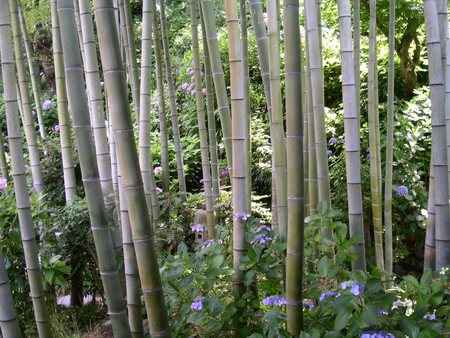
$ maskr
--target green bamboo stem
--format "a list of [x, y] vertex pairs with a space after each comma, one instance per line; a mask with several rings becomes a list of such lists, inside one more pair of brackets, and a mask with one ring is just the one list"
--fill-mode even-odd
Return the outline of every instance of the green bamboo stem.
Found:
[[231, 133], [232, 125], [230, 110], [223, 69], [221, 61], [221, 57], [218, 43], [215, 22], [215, 16], [212, 3], [212, 0], [200, 0], [202, 14], [204, 19], [206, 36], [208, 48], [211, 59], [211, 63], [214, 85], [221, 124], [222, 136], [225, 148], [227, 163], [230, 170], [230, 177], [232, 177], [233, 166], [232, 163], [232, 137]]
[[19, 6], [19, 12], [18, 10], [20, 27], [24, 42], [26, 56], [28, 64], [29, 72], [30, 77], [32, 86], [34, 102], [38, 120], [39, 130], [41, 138], [44, 140], [46, 139], [46, 134], [45, 127], [43, 121], [43, 117], [40, 98], [39, 93], [39, 88], [36, 79], [35, 69], [32, 55], [33, 53], [31, 44], [29, 40], [28, 34], [25, 22], [21, 8]]
[[215, 110], [214, 106], [212, 70], [211, 69], [211, 62], [207, 42], [203, 18], [200, 12], [202, 27], [203, 48], [205, 75], [205, 80], [207, 93], [206, 94], [207, 116], [208, 130], [209, 148], [211, 168], [212, 193], [213, 203], [214, 207], [220, 203], [220, 185], [219, 176], [218, 153], [216, 130]]
[[[318, 201], [325, 202], [328, 208], [331, 208], [329, 173], [328, 163], [327, 144], [325, 126], [324, 99], [324, 84], [322, 62], [320, 23], [319, 17], [320, 9], [315, 1], [305, 1], [305, 14], [307, 30], [308, 56], [311, 81], [311, 92], [314, 121], [314, 139], [316, 150], [317, 173], [318, 195]], [[330, 232], [325, 232], [326, 238], [331, 238]]]
[[[183, 159], [183, 155], [180, 132], [179, 128], [178, 115], [176, 103], [175, 90], [172, 67], [170, 56], [170, 52], [167, 34], [167, 24], [165, 10], [165, 0], [160, 0], [160, 20], [162, 43], [163, 47], [164, 59], [166, 74], [166, 81], [168, 85], [169, 97], [172, 125], [172, 129], [176, 155], [177, 173], [180, 197], [183, 203], [186, 199], [186, 186], [184, 168]], [[200, 91], [200, 88], [196, 88], [196, 91]]]
[[9, 0], [9, 4], [11, 13], [11, 24], [13, 37], [15, 61], [16, 63], [19, 87], [23, 113], [23, 122], [28, 150], [34, 190], [37, 194], [41, 194], [43, 187], [43, 183], [42, 170], [40, 164], [40, 156], [34, 128], [33, 116], [32, 115], [27, 81], [22, 49], [22, 42], [18, 14], [18, 5], [17, 0]]
[[[19, 119], [16, 85], [16, 76], [14, 54], [12, 38], [10, 10], [7, 1], [0, 1], [0, 54], [4, 96], [8, 137], [11, 160], [11, 172], [13, 179], [16, 204], [19, 220], [20, 233], [24, 252], [27, 273], [31, 294], [35, 319], [38, 331], [38, 336], [43, 338], [52, 337], [51, 327], [44, 294], [41, 271], [39, 262], [38, 251], [31, 210], [27, 185], [26, 171], [21, 138], [22, 137]], [[5, 298], [1, 298], [3, 306]], [[11, 12], [14, 13], [14, 8]]]
[[148, 209], [151, 213], [153, 221], [157, 221], [160, 212], [156, 189], [156, 185], [153, 168], [153, 161], [151, 153], [151, 142], [150, 144], [151, 128], [150, 110], [151, 102], [151, 62], [152, 40], [153, 8], [153, 1], [144, 1], [143, 6], [142, 34], [141, 63], [140, 100], [139, 131], [139, 160]]
[[427, 215], [428, 213], [427, 221], [426, 236], [425, 241], [424, 264], [424, 271], [429, 270], [435, 270], [436, 264], [435, 265], [436, 251], [435, 228], [435, 181], [433, 165], [433, 161], [431, 159], [430, 168], [430, 172], [429, 189], [428, 200]]
[[[353, 57], [351, 14], [350, 0], [339, 0], [338, 4], [341, 58], [342, 70], [342, 91], [344, 110], [345, 150], [346, 160], [346, 172], [350, 237], [357, 235], [364, 236], [363, 213], [361, 182], [360, 141], [359, 122], [356, 97], [355, 80]], [[366, 270], [365, 251], [364, 241], [363, 243], [353, 246], [352, 250], [356, 255], [356, 259], [352, 263], [352, 269]]]
[[378, 118], [378, 103], [376, 85], [377, 80], [376, 53], [376, 1], [370, 0], [370, 19], [369, 42], [368, 89], [368, 104], [369, 116], [368, 120], [369, 130], [370, 168], [371, 198], [373, 219], [375, 252], [377, 268], [383, 271], [384, 267], [383, 246], [382, 204], [380, 192], [378, 167], [381, 161], [378, 150], [379, 140], [379, 132], [377, 122]]
[[385, 236], [385, 267], [387, 271], [392, 273], [393, 265], [392, 229], [392, 190], [393, 168], [393, 157], [394, 135], [394, 73], [395, 69], [394, 64], [395, 42], [395, 0], [390, 0], [389, 25], [389, 51], [388, 74], [388, 91], [387, 114], [387, 129], [386, 152], [385, 190], [384, 203]]
[[111, 160], [110, 156], [106, 129], [104, 105], [97, 58], [97, 51], [91, 12], [89, 0], [78, 0], [79, 5], [82, 39], [82, 43], [84, 47], [85, 55], [84, 65], [89, 103], [91, 123], [93, 131], [97, 161], [99, 172], [100, 180], [104, 196], [108, 196], [114, 193], [112, 181], [111, 166]]
[[244, 293], [245, 289], [244, 284], [244, 276], [245, 272], [240, 269], [241, 260], [245, 255], [245, 236], [246, 220], [248, 212], [246, 200], [246, 190], [245, 139], [245, 121], [246, 115], [243, 62], [242, 57], [242, 47], [240, 38], [237, 2], [233, 0], [225, 0], [225, 9], [228, 38], [230, 73], [231, 95], [232, 125], [233, 163], [240, 163], [233, 170], [233, 176], [232, 189], [233, 187], [232, 201], [234, 218], [233, 225], [233, 266], [235, 270], [235, 275], [234, 286], [236, 293], [240, 296]]
[[0, 173], [2, 177], [8, 180], [9, 178], [7, 161], [6, 160], [6, 155], [4, 147], [3, 138], [3, 136], [1, 132], [0, 134]]
[[285, 58], [286, 104], [287, 146], [287, 183], [288, 217], [287, 240], [286, 272], [287, 330], [293, 335], [299, 335], [303, 328], [303, 278], [304, 234], [304, 202], [303, 137], [302, 96], [301, 78], [302, 60], [299, 17], [299, 0], [284, 0], [283, 5], [283, 15]]
[[246, 132], [245, 137], [245, 141], [246, 171], [246, 189], [247, 209], [251, 210], [252, 175], [251, 168], [251, 131], [250, 106], [251, 102], [250, 91], [249, 66], [248, 57], [248, 34], [247, 19], [246, 0], [239, 0], [240, 22], [242, 54], [244, 77], [244, 96], [246, 110], [245, 127]]
[[439, 32], [438, 22], [437, 8], [435, 0], [423, 0], [424, 8], [427, 43], [427, 47], [429, 62], [429, 70], [430, 92], [432, 119], [432, 156], [435, 179], [435, 231], [436, 253], [436, 270], [439, 270], [450, 265], [450, 236], [449, 221], [448, 180], [446, 141], [445, 108], [445, 92], [441, 57], [442, 55]]
[[144, 329], [143, 325], [141, 297], [139, 275], [134, 246], [132, 238], [128, 209], [128, 205], [125, 196], [125, 192], [123, 188], [121, 175], [119, 172], [118, 182], [119, 186], [120, 214], [123, 243], [124, 264], [125, 272], [128, 315], [130, 330], [133, 338], [137, 338], [144, 337]]
[[61, 153], [63, 165], [63, 172], [65, 192], [65, 198], [66, 202], [71, 200], [77, 193], [76, 179], [75, 174], [75, 167], [73, 159], [73, 151], [71, 139], [71, 122], [68, 110], [68, 102], [66, 88], [64, 69], [59, 22], [58, 18], [56, 0], [51, 0], [50, 5], [51, 9], [53, 53], [55, 71], [56, 93], [57, 99], [58, 121], [60, 128], [60, 135]]
[[277, 216], [278, 220], [280, 237], [282, 241], [286, 241], [287, 231], [287, 183], [286, 148], [285, 135], [283, 123], [283, 112], [281, 92], [280, 67], [280, 39], [278, 17], [278, 9], [276, 0], [270, 0], [267, 7], [268, 17], [269, 62], [270, 89], [271, 103], [271, 108], [273, 140], [272, 149], [274, 160], [276, 184], [277, 208]]
[[[308, 92], [307, 87], [307, 75], [306, 73], [304, 53], [302, 51], [301, 68], [301, 79], [302, 97], [301, 102], [302, 106], [303, 126], [303, 142], [302, 146], [303, 150], [303, 166], [304, 188], [303, 187], [304, 195], [304, 215], [305, 217], [309, 216], [310, 205], [309, 198], [309, 155], [308, 132], [308, 121], [307, 104], [306, 104]], [[301, 32], [302, 36], [304, 36], [303, 32]], [[300, 26], [300, 31], [302, 28]]]
[[[159, 119], [160, 130], [161, 150], [162, 183], [162, 190], [168, 193], [170, 184], [169, 165], [168, 137], [166, 115], [165, 97], [163, 81], [163, 66], [162, 61], [161, 38], [159, 31], [158, 19], [154, 11], [153, 28], [153, 35], [155, 58], [156, 75], [157, 95]], [[155, 9], [156, 3], [153, 4], [153, 9]]]
[[354, 63], [355, 85], [357, 106], [358, 120], [360, 116], [360, 107], [361, 103], [360, 92], [361, 82], [360, 73], [361, 45], [360, 11], [360, 0], [353, 0], [353, 35]]
[[23, 337], [19, 324], [15, 307], [10, 287], [8, 281], [8, 276], [7, 272], [5, 268], [1, 245], [0, 248], [0, 298], [2, 301], [2, 306], [0, 306], [0, 331], [4, 338], [19, 338]]
[[110, 101], [110, 112], [117, 150], [118, 162], [121, 170], [124, 190], [128, 205], [133, 241], [135, 248], [140, 278], [150, 329], [151, 335], [155, 337], [170, 337], [170, 331], [168, 319], [160, 277], [154, 241], [154, 234], [146, 203], [134, 137], [125, 84], [126, 80], [120, 53], [118, 36], [114, 18], [114, 11], [112, 0], [94, 0], [94, 7], [103, 69], [106, 87]]
[[191, 25], [192, 47], [194, 66], [193, 64], [194, 77], [196, 92], [195, 94], [199, 136], [200, 141], [201, 159], [204, 189], [206, 204], [206, 219], [208, 230], [208, 235], [211, 239], [215, 237], [215, 230], [216, 224], [215, 219], [212, 186], [211, 172], [209, 156], [209, 149], [204, 107], [205, 105], [202, 92], [200, 89], [202, 86], [200, 58], [198, 36], [198, 16], [196, 4], [196, 0], [190, 0], [190, 13]]
[[69, 0], [58, 0], [58, 15], [59, 19], [68, 97], [72, 115], [74, 131], [77, 144], [83, 180], [88, 206], [92, 230], [98, 258], [100, 272], [107, 302], [108, 311], [115, 337], [127, 337], [131, 336], [126, 314], [125, 307], [114, 250], [113, 241], [107, 218], [96, 158], [94, 141], [92, 136], [88, 105], [86, 95], [84, 91], [83, 72], [81, 64], [81, 57], [75, 21], [73, 1]]

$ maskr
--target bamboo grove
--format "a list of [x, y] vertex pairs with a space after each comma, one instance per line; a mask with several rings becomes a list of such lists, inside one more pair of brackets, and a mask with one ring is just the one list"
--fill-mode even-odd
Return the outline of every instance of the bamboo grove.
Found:
[[[271, 192], [271, 229], [283, 247], [282, 287], [286, 302], [286, 329], [292, 336], [299, 336], [304, 327], [304, 280], [307, 276], [305, 233], [315, 216], [333, 211], [329, 145], [337, 142], [336, 138], [327, 139], [324, 73], [323, 32], [320, 0], [223, 0], [185, 0], [184, 15], [190, 28], [192, 61], [189, 71], [193, 84], [177, 83], [177, 69], [168, 26], [178, 18], [171, 16], [171, 2], [164, 0], [142, 0], [141, 31], [135, 31], [131, 0], [50, 0], [51, 56], [54, 65], [58, 129], [63, 167], [64, 199], [67, 205], [81, 193], [76, 182], [76, 168], [79, 163], [102, 285], [114, 337], [144, 337], [143, 313], [147, 320], [151, 337], [171, 337], [171, 319], [167, 311], [166, 292], [160, 275], [161, 253], [155, 242], [155, 228], [162, 226], [170, 215], [159, 194], [168, 193], [172, 183], [182, 204], [191, 193], [186, 182], [186, 143], [182, 140], [184, 107], [176, 93], [183, 88], [195, 99], [195, 125], [199, 141], [205, 233], [209, 241], [218, 241], [221, 233], [229, 230], [232, 239], [227, 244], [232, 252], [233, 292], [234, 301], [258, 296], [258, 280], [248, 283], [248, 271], [242, 265], [249, 253], [248, 224], [253, 214], [251, 134], [255, 104], [251, 95], [256, 87], [249, 74], [256, 71], [260, 78], [270, 144]], [[361, 58], [360, 0], [339, 0], [334, 2], [338, 15], [343, 125], [343, 152], [345, 160], [341, 178], [345, 183], [346, 195], [337, 197], [349, 201], [344, 222], [348, 224], [353, 260], [349, 269], [366, 271], [375, 267], [389, 277], [393, 272], [395, 249], [393, 245], [393, 193], [407, 195], [406, 187], [393, 184], [395, 148], [394, 62], [396, 47], [396, 1], [389, 0], [388, 58], [387, 102], [380, 102], [377, 23], [377, 0], [362, 1], [370, 13], [368, 25], [368, 58]], [[26, 17], [19, 0], [0, 0], [0, 53], [3, 95], [7, 130], [0, 135], [0, 178], [13, 183], [33, 310], [38, 337], [53, 337], [49, 316], [50, 300], [45, 300], [39, 252], [39, 228], [33, 224], [27, 179], [31, 182], [32, 190], [45, 204], [44, 184], [41, 163], [46, 154], [45, 102], [41, 100], [32, 46], [27, 31]], [[448, 32], [447, 0], [422, 0], [426, 31], [431, 108], [432, 135], [428, 187], [428, 215], [424, 253], [424, 269], [439, 270], [450, 266], [450, 208], [449, 204], [450, 108], [450, 36]], [[22, 337], [0, 246], [0, 327], [3, 337]], [[152, 156], [151, 119], [158, 120], [157, 130], [161, 149], [159, 167]], [[229, 218], [219, 219], [224, 191], [231, 192]], [[248, 68], [250, 42], [255, 40], [258, 64], [256, 70]], [[369, 172], [361, 170], [362, 140], [368, 147]], [[334, 231], [322, 228], [324, 246], [333, 241]], [[380, 106], [386, 107], [386, 129], [380, 129]], [[221, 39], [226, 39], [227, 56], [221, 54]], [[370, 194], [363, 195], [364, 180], [370, 183]], [[361, 134], [362, 120], [367, 121], [368, 134]], [[156, 176], [161, 172], [162, 190], [156, 184]], [[230, 336], [240, 336], [236, 329], [230, 328]], [[367, 69], [367, 79], [360, 76], [362, 68]], [[229, 180], [229, 186], [221, 186], [223, 177]], [[242, 315], [238, 310], [234, 316], [237, 323]], [[225, 20], [216, 20], [218, 10]], [[177, 174], [170, 176], [170, 165]], [[221, 160], [227, 166], [220, 171]], [[330, 253], [327, 260], [337, 259]], [[117, 262], [123, 256], [123, 267]]]

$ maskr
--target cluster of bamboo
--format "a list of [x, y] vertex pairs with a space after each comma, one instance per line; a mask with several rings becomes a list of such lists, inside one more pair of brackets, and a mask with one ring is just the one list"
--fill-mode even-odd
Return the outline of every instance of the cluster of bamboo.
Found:
[[[142, 289], [152, 337], [170, 337], [170, 332], [154, 245], [152, 222], [159, 218], [159, 208], [150, 148], [151, 53], [154, 49], [162, 155], [163, 191], [169, 190], [168, 148], [163, 71], [168, 88], [180, 198], [187, 199], [175, 91], [168, 40], [164, 0], [160, 0], [158, 12], [156, 0], [143, 0], [141, 69], [139, 73], [129, 0], [94, 0], [95, 21], [105, 85], [104, 96], [101, 84], [90, 0], [51, 0], [53, 47], [66, 202], [76, 194], [76, 187], [71, 139], [72, 128], [75, 135], [101, 275], [115, 337], [143, 336], [140, 295]], [[320, 0], [304, 1], [305, 53], [302, 53], [299, 0], [284, 0], [282, 16], [279, 0], [267, 0], [267, 27], [261, 0], [249, 0], [249, 5], [270, 121], [270, 134], [272, 146], [273, 226], [282, 241], [287, 241], [286, 275], [287, 329], [293, 334], [299, 334], [303, 325], [302, 281], [304, 216], [315, 213], [319, 200], [331, 206], [324, 105], [324, 84], [322, 58]], [[246, 216], [251, 208], [250, 123], [250, 103], [246, 0], [224, 0], [228, 36], [231, 98], [230, 108], [217, 36], [213, 0], [190, 0], [195, 95], [206, 203], [208, 235], [214, 237], [216, 224], [214, 210], [219, 195], [218, 160], [214, 113], [217, 102], [226, 157], [232, 180], [233, 202], [233, 244], [236, 291], [238, 295], [245, 291], [240, 261], [245, 254]], [[46, 138], [38, 92], [33, 69], [32, 52], [17, 0], [0, 0], [0, 50], [11, 164], [26, 262], [39, 337], [48, 337], [52, 335], [46, 306], [26, 184], [26, 173], [22, 150], [20, 119], [24, 128], [34, 189], [39, 195], [43, 188], [39, 149], [37, 144], [22, 50], [24, 42], [41, 137]], [[445, 139], [450, 126], [450, 114], [445, 112], [449, 80], [444, 81], [444, 67], [450, 75], [450, 65], [445, 56], [450, 43], [447, 32], [447, 2], [442, 0], [424, 0], [427, 29], [433, 121], [433, 145], [426, 255], [426, 267], [443, 267], [449, 264], [449, 220], [447, 155], [450, 155], [450, 138]], [[385, 193], [383, 202], [378, 100], [376, 38], [376, 0], [370, 0], [369, 65], [368, 84], [371, 194], [377, 267], [392, 272], [392, 209], [393, 99], [395, 1], [390, 1], [390, 36]], [[350, 0], [338, 0], [341, 51], [346, 170], [350, 235], [364, 235], [360, 161], [360, 36], [359, 0], [353, 2], [353, 29]], [[0, 264], [0, 326], [4, 337], [21, 337], [4, 266]], [[114, 251], [123, 247], [125, 261], [127, 313], [120, 285]], [[201, 21], [206, 89], [206, 115], [202, 88], [198, 19], [200, 15]], [[111, 230], [107, 223], [106, 207], [115, 203], [120, 213], [120, 227]], [[139, 131], [139, 151], [135, 146], [132, 117], [127, 92], [127, 73], [131, 84], [132, 102]], [[280, 49], [280, 25], [281, 17], [284, 35], [285, 108], [282, 99]], [[352, 268], [366, 270], [364, 242], [353, 248], [357, 256]], [[8, 175], [3, 145], [0, 141], [0, 165], [4, 178]], [[383, 246], [383, 205], [384, 209], [384, 251]]]

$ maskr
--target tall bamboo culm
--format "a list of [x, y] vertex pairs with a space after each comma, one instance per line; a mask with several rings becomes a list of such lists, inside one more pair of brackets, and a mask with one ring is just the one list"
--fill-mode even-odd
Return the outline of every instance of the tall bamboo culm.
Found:
[[428, 196], [427, 217], [427, 224], [425, 240], [424, 263], [424, 271], [429, 270], [427, 269], [435, 270], [436, 245], [435, 234], [435, 182], [433, 164], [433, 159], [431, 159], [430, 168], [429, 192]]
[[215, 22], [215, 16], [211, 0], [199, 0], [201, 5], [202, 14], [204, 19], [207, 44], [211, 60], [211, 65], [214, 85], [220, 118], [222, 133], [222, 138], [224, 143], [226, 154], [227, 163], [230, 170], [230, 176], [231, 178], [233, 168], [232, 163], [232, 126], [230, 110], [224, 76], [217, 36]]
[[299, 335], [303, 328], [303, 295], [302, 278], [303, 274], [304, 222], [304, 202], [303, 137], [302, 96], [301, 78], [302, 58], [300, 35], [299, 10], [299, 0], [285, 0], [283, 4], [283, 17], [285, 52], [286, 109], [287, 143], [287, 189], [288, 211], [286, 272], [287, 329], [293, 335]]
[[[353, 61], [354, 56], [352, 42], [351, 6], [349, 0], [338, 0], [339, 25], [342, 72], [342, 86], [344, 113], [345, 149], [348, 204], [349, 221], [350, 237], [359, 236], [364, 239], [363, 210], [361, 184], [360, 142], [359, 122], [356, 96], [354, 66]], [[364, 241], [352, 248], [357, 258], [352, 263], [352, 269], [366, 270], [365, 251]]]
[[124, 298], [122, 294], [111, 232], [108, 224], [96, 159], [95, 147], [91, 131], [88, 105], [86, 95], [84, 91], [83, 71], [81, 65], [81, 55], [76, 30], [73, 1], [69, 0], [58, 0], [58, 15], [60, 26], [68, 97], [72, 115], [74, 131], [77, 144], [83, 180], [88, 206], [92, 231], [99, 263], [99, 268], [105, 292], [110, 319], [115, 337], [127, 337], [131, 336], [126, 314]]
[[58, 17], [56, 0], [50, 0], [52, 27], [52, 43], [55, 72], [56, 92], [57, 100], [58, 122], [60, 126], [60, 140], [65, 192], [65, 198], [66, 202], [70, 201], [77, 193], [75, 170], [75, 166], [73, 160], [73, 151], [71, 139], [71, 122], [68, 110], [68, 102], [66, 88], [64, 69], [59, 22]]
[[277, 214], [279, 229], [279, 233], [282, 241], [286, 241], [287, 231], [287, 183], [286, 150], [285, 135], [283, 123], [280, 70], [280, 41], [278, 15], [279, 8], [276, 0], [269, 0], [267, 5], [268, 21], [269, 60], [269, 68], [270, 86], [272, 126], [273, 138], [272, 151], [274, 159], [276, 185], [277, 207]]
[[393, 157], [394, 135], [394, 73], [395, 69], [394, 64], [395, 40], [395, 0], [390, 0], [389, 23], [389, 50], [388, 73], [388, 91], [387, 114], [387, 129], [386, 152], [385, 190], [384, 201], [385, 241], [385, 270], [392, 273], [393, 263], [392, 230], [392, 190], [393, 168]]
[[192, 42], [192, 47], [194, 66], [193, 64], [194, 78], [196, 91], [195, 95], [197, 116], [201, 155], [201, 160], [205, 198], [206, 200], [206, 219], [208, 230], [208, 236], [213, 239], [215, 235], [215, 223], [214, 207], [212, 191], [211, 171], [207, 130], [206, 125], [203, 94], [200, 88], [202, 87], [200, 59], [198, 35], [198, 13], [197, 9], [198, 3], [196, 0], [190, 0], [190, 7], [191, 30]]
[[218, 153], [216, 130], [215, 110], [214, 105], [213, 81], [212, 77], [211, 62], [207, 43], [203, 17], [202, 17], [200, 9], [200, 13], [202, 25], [202, 33], [205, 76], [205, 80], [207, 92], [206, 95], [207, 115], [208, 131], [209, 149], [211, 168], [212, 194], [214, 207], [220, 203], [220, 187], [219, 176]]
[[[160, 20], [162, 41], [166, 74], [166, 81], [168, 85], [171, 116], [172, 124], [172, 129], [175, 147], [177, 168], [177, 173], [180, 197], [182, 202], [186, 200], [186, 186], [184, 168], [183, 159], [183, 155], [179, 125], [178, 116], [175, 93], [175, 89], [169, 45], [167, 34], [167, 23], [165, 11], [165, 2], [168, 0], [160, 0]], [[196, 91], [200, 91], [200, 88], [196, 88]]]
[[360, 0], [353, 0], [353, 34], [354, 64], [355, 84], [357, 107], [358, 119], [360, 115], [360, 82], [361, 82], [360, 75], [360, 60], [361, 56], [360, 43], [361, 38], [360, 29], [361, 31], [360, 24]]
[[436, 270], [439, 270], [450, 265], [450, 235], [449, 222], [448, 181], [446, 141], [445, 108], [445, 92], [442, 65], [441, 56], [441, 51], [436, 0], [423, 0], [424, 8], [427, 42], [427, 47], [429, 62], [429, 70], [430, 92], [432, 119], [432, 155], [435, 180], [435, 224], [436, 258]]
[[47, 136], [43, 120], [42, 108], [39, 94], [40, 92], [36, 79], [35, 67], [34, 63], [32, 46], [29, 40], [28, 34], [23, 14], [21, 9], [19, 6], [19, 12], [18, 10], [21, 33], [23, 37], [24, 41], [25, 51], [28, 64], [29, 74], [32, 86], [34, 102], [35, 104], [36, 113], [38, 120], [39, 130], [41, 139], [45, 140]]
[[244, 76], [239, 24], [237, 4], [236, 0], [225, 0], [225, 8], [228, 39], [230, 71], [232, 124], [233, 163], [239, 164], [234, 169], [232, 175], [233, 179], [232, 183], [233, 191], [232, 201], [234, 218], [233, 225], [233, 266], [235, 270], [235, 278], [234, 285], [236, 293], [240, 296], [244, 293], [245, 289], [243, 280], [245, 272], [239, 269], [240, 261], [245, 256], [245, 241], [246, 221], [248, 213], [246, 199], [246, 183], [245, 130], [245, 113], [246, 109], [245, 102]]
[[[27, 273], [31, 294], [35, 319], [39, 337], [44, 338], [52, 337], [51, 327], [42, 282], [43, 279], [39, 263], [38, 250], [29, 199], [29, 194], [27, 185], [26, 170], [23, 156], [22, 137], [19, 119], [16, 85], [16, 75], [13, 51], [10, 11], [7, 1], [0, 1], [0, 54], [5, 105], [7, 127], [9, 146], [11, 157], [11, 173], [13, 178], [16, 203], [18, 213], [20, 230], [25, 259]], [[2, 298], [2, 308], [4, 303], [6, 298]]]
[[11, 13], [11, 23], [14, 45], [14, 52], [17, 71], [21, 102], [23, 113], [23, 122], [28, 150], [34, 190], [39, 195], [43, 189], [43, 184], [42, 169], [40, 165], [40, 155], [35, 133], [33, 118], [31, 108], [27, 81], [22, 49], [22, 42], [18, 14], [18, 4], [17, 0], [8, 0]]
[[155, 222], [159, 217], [159, 204], [157, 196], [155, 179], [154, 175], [150, 141], [151, 129], [150, 113], [151, 103], [151, 74], [152, 66], [151, 62], [153, 21], [153, 0], [143, 2], [143, 8], [141, 58], [140, 100], [139, 129], [139, 160], [146, 198], [148, 210], [151, 211], [152, 218]]
[[162, 191], [169, 192], [169, 160], [168, 139], [167, 124], [165, 100], [163, 73], [162, 51], [161, 46], [161, 36], [156, 13], [156, 0], [153, 3], [153, 35], [155, 59], [156, 77], [157, 95], [159, 119], [160, 130], [161, 148], [162, 185]]
[[2, 300], [2, 306], [0, 306], [0, 330], [4, 338], [18, 338], [23, 337], [19, 324], [15, 307], [10, 287], [8, 281], [8, 275], [4, 265], [4, 260], [2, 252], [2, 248], [0, 245], [0, 296]]
[[6, 155], [4, 145], [3, 139], [3, 135], [4, 134], [0, 133], [0, 173], [3, 178], [7, 179], [9, 178], [8, 167], [6, 159]]
[[154, 241], [154, 233], [146, 203], [142, 180], [139, 165], [128, 102], [126, 86], [126, 78], [121, 58], [114, 14], [113, 0], [94, 0], [94, 8], [101, 56], [106, 88], [110, 102], [110, 113], [116, 145], [118, 161], [122, 176], [123, 185], [127, 202], [140, 279], [150, 328], [150, 335], [157, 337], [171, 337], [168, 318], [160, 277]]

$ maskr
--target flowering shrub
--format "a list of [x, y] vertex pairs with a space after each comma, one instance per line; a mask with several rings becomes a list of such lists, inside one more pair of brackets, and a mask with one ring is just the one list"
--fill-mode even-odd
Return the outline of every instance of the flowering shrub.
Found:
[[50, 100], [45, 100], [42, 105], [42, 108], [47, 111], [51, 109], [53, 106], [53, 102]]

